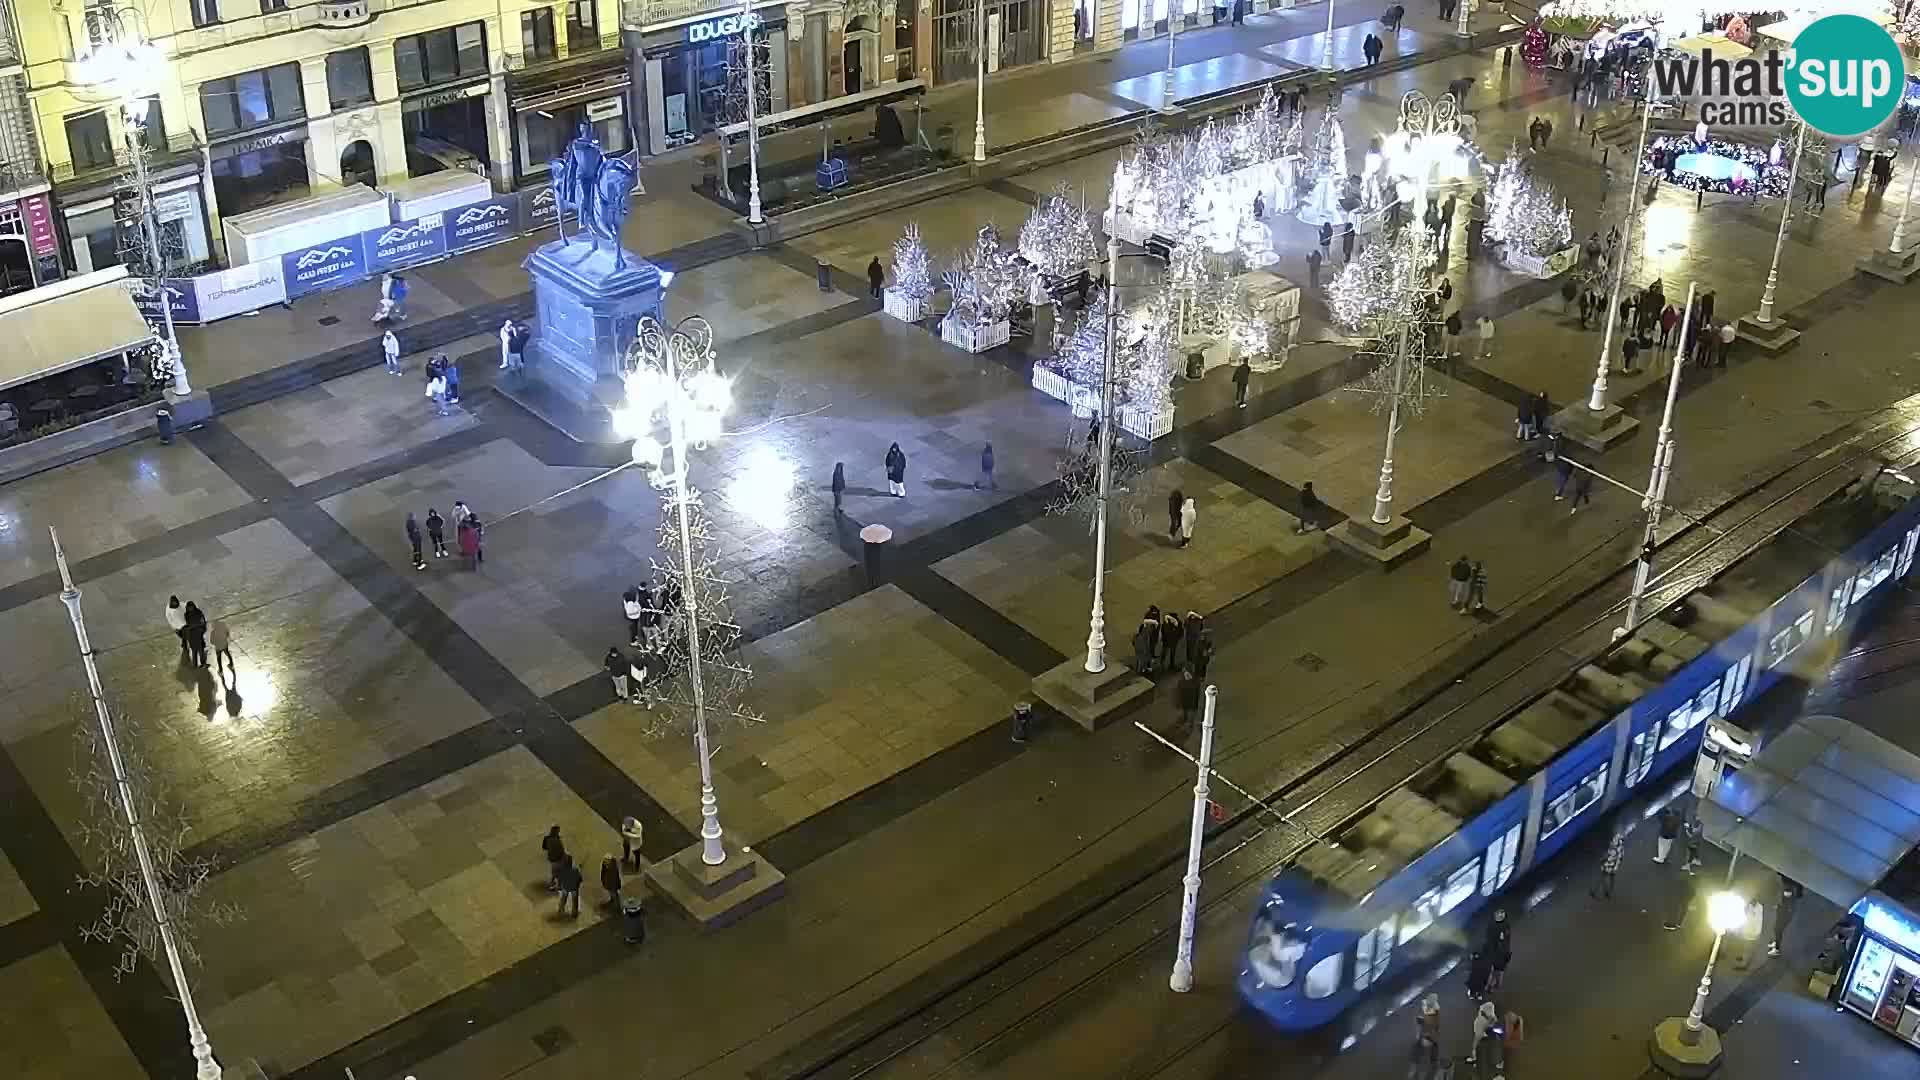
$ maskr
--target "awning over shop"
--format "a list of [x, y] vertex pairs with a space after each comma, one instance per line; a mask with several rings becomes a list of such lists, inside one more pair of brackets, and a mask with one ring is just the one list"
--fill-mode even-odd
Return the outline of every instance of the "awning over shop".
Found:
[[132, 301], [125, 267], [113, 267], [0, 300], [0, 358], [0, 389], [9, 388], [121, 353], [153, 340], [153, 332]]
[[1698, 812], [1706, 837], [1716, 845], [1757, 860], [1845, 910], [1872, 890], [1920, 840], [1920, 757], [1845, 719], [1819, 715], [1802, 717], [1765, 745], [1748, 765], [1724, 777]]

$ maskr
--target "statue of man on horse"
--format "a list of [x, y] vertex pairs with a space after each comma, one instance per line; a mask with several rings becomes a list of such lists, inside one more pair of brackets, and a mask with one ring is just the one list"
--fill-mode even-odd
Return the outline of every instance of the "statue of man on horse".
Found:
[[549, 161], [561, 240], [567, 242], [564, 226], [564, 215], [571, 209], [589, 239], [592, 250], [597, 251], [602, 238], [610, 242], [614, 252], [616, 270], [623, 268], [624, 254], [619, 238], [630, 209], [630, 197], [638, 187], [637, 167], [626, 159], [606, 157], [587, 123], [583, 122], [563, 155]]

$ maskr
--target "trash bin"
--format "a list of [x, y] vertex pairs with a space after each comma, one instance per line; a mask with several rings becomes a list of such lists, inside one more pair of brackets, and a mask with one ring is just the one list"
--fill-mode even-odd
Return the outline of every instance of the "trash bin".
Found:
[[1204, 355], [1198, 351], [1188, 353], [1186, 360], [1186, 369], [1185, 373], [1188, 380], [1198, 380], [1203, 377], [1205, 368]]
[[823, 292], [832, 292], [831, 265], [824, 261], [817, 261], [816, 267], [818, 287]]
[[1032, 719], [1033, 707], [1031, 703], [1023, 701], [1015, 704], [1012, 715], [1012, 742], [1023, 743], [1027, 741]]
[[175, 431], [173, 417], [170, 410], [167, 406], [163, 405], [156, 410], [155, 418], [157, 430], [160, 441], [163, 445], [169, 445], [173, 440]]
[[638, 895], [624, 894], [621, 903], [624, 940], [629, 944], [637, 945], [644, 942], [645, 934], [644, 903]]
[[866, 571], [871, 584], [877, 585], [882, 582], [882, 547], [891, 540], [892, 534], [888, 527], [878, 524], [871, 524], [861, 529], [860, 537], [863, 542]]

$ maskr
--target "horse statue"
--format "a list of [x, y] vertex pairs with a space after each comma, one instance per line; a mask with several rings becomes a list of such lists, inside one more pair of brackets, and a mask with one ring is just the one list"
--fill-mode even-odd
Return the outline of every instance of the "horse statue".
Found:
[[616, 157], [606, 161], [599, 175], [594, 196], [594, 211], [589, 228], [593, 235], [593, 244], [596, 251], [599, 239], [604, 238], [611, 243], [615, 256], [614, 270], [623, 269], [622, 229], [630, 211], [630, 198], [638, 186], [637, 167], [631, 162]]

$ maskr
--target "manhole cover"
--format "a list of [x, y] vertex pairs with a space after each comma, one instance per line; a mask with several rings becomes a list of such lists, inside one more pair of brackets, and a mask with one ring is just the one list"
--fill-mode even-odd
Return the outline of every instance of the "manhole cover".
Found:
[[1294, 662], [1299, 666], [1311, 672], [1318, 672], [1326, 667], [1326, 661], [1315, 653], [1307, 652], [1296, 658]]
[[339, 316], [328, 315], [318, 319], [319, 325], [326, 326], [331, 326], [340, 322]]

